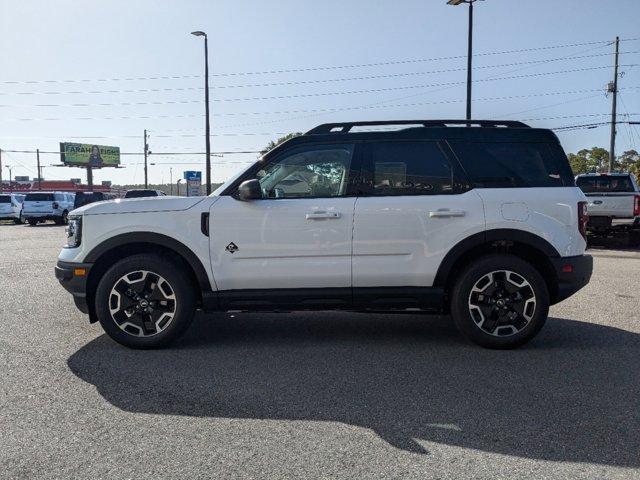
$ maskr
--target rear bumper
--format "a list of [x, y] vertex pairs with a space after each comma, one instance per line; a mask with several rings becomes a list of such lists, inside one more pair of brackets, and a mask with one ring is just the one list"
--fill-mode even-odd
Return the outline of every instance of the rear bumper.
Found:
[[623, 229], [633, 229], [640, 228], [640, 217], [632, 217], [622, 218], [609, 216], [591, 215], [587, 224], [587, 229], [594, 232], [601, 231]]
[[593, 269], [593, 258], [589, 255], [580, 255], [580, 256], [553, 258], [551, 260], [555, 270], [558, 281], [558, 286], [557, 291], [551, 300], [552, 305], [569, 297], [589, 283]]
[[51, 220], [58, 219], [62, 217], [62, 213], [57, 214], [55, 213], [37, 213], [33, 212], [31, 213], [23, 212], [23, 218], [27, 219], [32, 218], [30, 219], [47, 220]]
[[63, 287], [72, 294], [75, 303], [78, 309], [84, 313], [89, 313], [86, 296], [87, 280], [92, 264], [82, 263], [73, 263], [58, 261], [55, 270], [55, 276]]

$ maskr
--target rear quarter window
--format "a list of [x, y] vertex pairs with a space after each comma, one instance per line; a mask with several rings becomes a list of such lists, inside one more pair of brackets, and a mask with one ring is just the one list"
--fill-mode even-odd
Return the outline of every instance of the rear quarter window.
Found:
[[565, 155], [561, 147], [557, 144], [543, 143], [483, 142], [460, 142], [450, 142], [455, 153], [474, 186], [478, 188], [506, 188], [575, 186], [574, 178]]
[[588, 177], [578, 177], [576, 180], [576, 185], [582, 189], [586, 193], [626, 192], [634, 192], [634, 188], [630, 178], [622, 176], [590, 176]]
[[30, 193], [25, 196], [25, 201], [52, 201], [55, 199], [54, 198], [53, 194], [47, 193]]

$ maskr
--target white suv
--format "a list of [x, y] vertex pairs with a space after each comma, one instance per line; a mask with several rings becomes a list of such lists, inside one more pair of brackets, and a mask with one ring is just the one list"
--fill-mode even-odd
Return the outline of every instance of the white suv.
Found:
[[68, 223], [68, 213], [73, 210], [75, 194], [66, 192], [38, 192], [30, 192], [26, 194], [23, 204], [23, 217], [29, 224], [33, 226], [40, 222], [51, 220], [60, 225]]
[[555, 135], [550, 130], [532, 129], [519, 122], [418, 121], [362, 122], [323, 125], [282, 144], [206, 198], [171, 197], [116, 201], [82, 207], [69, 216], [68, 245], [60, 253], [55, 275], [74, 298], [77, 306], [119, 343], [136, 348], [152, 348], [167, 345], [187, 329], [197, 307], [206, 311], [254, 311], [339, 310], [406, 312], [449, 312], [460, 331], [475, 343], [492, 348], [513, 348], [533, 338], [545, 323], [549, 306], [575, 293], [590, 280], [593, 259], [585, 254], [586, 196], [576, 186], [565, 155]]
[[19, 224], [24, 223], [22, 212], [22, 205], [25, 195], [17, 193], [12, 193], [4, 194], [0, 193], [0, 220], [5, 220], [10, 219], [14, 221], [14, 223]]

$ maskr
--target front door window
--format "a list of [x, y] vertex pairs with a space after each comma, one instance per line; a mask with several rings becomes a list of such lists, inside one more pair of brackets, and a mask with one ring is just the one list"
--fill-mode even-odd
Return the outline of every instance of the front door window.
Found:
[[353, 145], [332, 145], [328, 146], [315, 146], [296, 151], [273, 162], [257, 173], [262, 189], [264, 198], [323, 198], [340, 197], [346, 194], [353, 151]]

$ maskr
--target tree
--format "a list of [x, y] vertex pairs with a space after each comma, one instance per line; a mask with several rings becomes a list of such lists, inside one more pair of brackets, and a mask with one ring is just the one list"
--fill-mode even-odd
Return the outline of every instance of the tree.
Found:
[[[606, 149], [599, 147], [593, 147], [590, 149], [583, 149], [574, 154], [571, 152], [568, 156], [569, 163], [574, 174], [589, 173], [602, 173], [608, 171], [609, 157], [609, 153]], [[620, 162], [615, 160], [613, 167], [614, 171], [620, 169]]]
[[275, 141], [270, 141], [265, 147], [265, 148], [260, 151], [260, 156], [265, 154], [282, 143], [288, 140], [296, 137], [302, 135], [302, 132], [293, 132], [279, 138]]
[[624, 152], [616, 159], [620, 165], [620, 169], [623, 171], [633, 173], [636, 177], [640, 177], [640, 154], [636, 150], [632, 149]]

